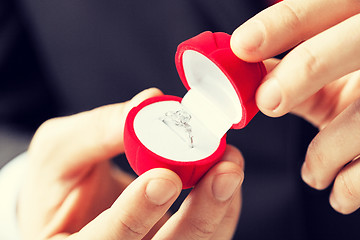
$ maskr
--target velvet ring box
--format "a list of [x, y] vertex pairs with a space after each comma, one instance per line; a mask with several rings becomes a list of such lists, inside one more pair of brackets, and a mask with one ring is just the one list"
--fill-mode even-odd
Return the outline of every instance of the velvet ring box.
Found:
[[167, 168], [178, 174], [183, 183], [183, 188], [189, 188], [195, 185], [208, 170], [221, 159], [226, 147], [226, 132], [231, 128], [240, 129], [245, 127], [258, 111], [254, 98], [255, 92], [266, 72], [263, 62], [251, 63], [243, 61], [236, 57], [230, 48], [230, 35], [223, 33], [204, 32], [178, 45], [175, 61], [180, 78], [188, 91], [183, 98], [167, 95], [151, 98], [146, 100], [130, 111], [125, 123], [124, 139], [125, 153], [130, 164], [134, 171], [139, 175], [153, 168]]

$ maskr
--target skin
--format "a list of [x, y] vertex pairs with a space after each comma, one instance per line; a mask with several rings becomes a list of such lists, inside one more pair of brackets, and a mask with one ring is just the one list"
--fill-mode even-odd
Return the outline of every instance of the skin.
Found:
[[[301, 172], [303, 180], [312, 187], [321, 190], [334, 183], [330, 197], [330, 204], [337, 211], [344, 214], [352, 213], [360, 207], [360, 164], [357, 159], [360, 153], [360, 127], [360, 70], [360, 1], [354, 0], [285, 0], [261, 12], [236, 29], [232, 35], [231, 44], [232, 49], [239, 58], [252, 62], [264, 60], [268, 69], [268, 73], [256, 94], [256, 101], [259, 108], [265, 115], [272, 117], [278, 117], [290, 112], [302, 117], [319, 128], [319, 133], [309, 145], [304, 164]], [[280, 61], [270, 58], [290, 49], [288, 54]]]
[[18, 216], [21, 233], [24, 239], [56, 240], [101, 239], [114, 240], [124, 239], [128, 240], [145, 239], [231, 239], [236, 228], [241, 208], [240, 190], [244, 175], [243, 173], [244, 161], [240, 152], [234, 147], [228, 145], [223, 159], [210, 170], [193, 189], [178, 211], [173, 215], [167, 212], [180, 193], [182, 186], [181, 179], [173, 172], [166, 169], [152, 169], [136, 179], [112, 165], [109, 159], [123, 152], [123, 131], [126, 115], [131, 108], [147, 98], [163, 94], [158, 89], [147, 89], [128, 102], [106, 106], [71, 116], [53, 119], [46, 122], [38, 129], [30, 145], [27, 156], [29, 165], [24, 185], [20, 193], [18, 205]]

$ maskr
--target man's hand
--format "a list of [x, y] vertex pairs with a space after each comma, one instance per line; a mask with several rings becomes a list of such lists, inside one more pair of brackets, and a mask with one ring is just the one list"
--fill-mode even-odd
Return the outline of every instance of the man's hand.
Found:
[[177, 213], [170, 217], [166, 212], [180, 193], [182, 186], [181, 181], [175, 173], [166, 169], [152, 169], [136, 179], [112, 165], [109, 159], [123, 152], [123, 131], [126, 115], [131, 108], [147, 98], [162, 94], [158, 89], [149, 89], [137, 95], [129, 102], [106, 106], [71, 116], [49, 120], [42, 125], [34, 136], [28, 152], [29, 167], [27, 172], [25, 184], [21, 190], [18, 205], [18, 216], [21, 232], [25, 239], [74, 239], [78, 240], [121, 239], [172, 239], [231, 239], [236, 227], [240, 211], [241, 202], [240, 189], [243, 178], [243, 158], [236, 148], [228, 146], [223, 159], [207, 173], [189, 195]]
[[266, 60], [269, 73], [257, 91], [256, 97], [257, 105], [264, 114], [273, 117], [282, 116], [290, 111], [306, 119], [321, 129], [319, 133], [309, 146], [305, 162], [302, 169], [302, 176], [305, 182], [317, 189], [323, 189], [327, 187], [335, 180], [330, 199], [330, 203], [335, 210], [345, 214], [355, 211], [360, 205], [360, 163], [356, 160], [360, 153], [360, 99], [360, 26], [360, 0], [286, 0], [267, 9], [255, 16], [237, 29], [233, 34], [231, 41], [232, 49], [237, 56], [248, 61], [258, 61], [267, 59], [288, 50], [292, 49], [281, 61], [271, 60]]

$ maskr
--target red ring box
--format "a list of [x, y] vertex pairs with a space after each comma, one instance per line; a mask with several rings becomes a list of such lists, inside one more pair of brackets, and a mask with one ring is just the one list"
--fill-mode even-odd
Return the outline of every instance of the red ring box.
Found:
[[[134, 171], [139, 175], [153, 168], [166, 168], [175, 172], [182, 180], [184, 189], [193, 187], [206, 172], [221, 159], [226, 147], [226, 132], [231, 128], [240, 129], [245, 127], [258, 111], [255, 101], [255, 92], [266, 72], [263, 62], [253, 63], [245, 62], [234, 55], [230, 48], [230, 35], [223, 33], [204, 32], [178, 45], [175, 61], [180, 78], [188, 91], [183, 98], [166, 95], [147, 99], [129, 112], [125, 123], [124, 138], [125, 153], [130, 164]], [[186, 131], [179, 126], [177, 131], [183, 131], [185, 137], [181, 138], [174, 130], [162, 121], [167, 112], [175, 112], [180, 110], [189, 113], [191, 117], [189, 123], [192, 133], [193, 146], [190, 147], [186, 140]]]

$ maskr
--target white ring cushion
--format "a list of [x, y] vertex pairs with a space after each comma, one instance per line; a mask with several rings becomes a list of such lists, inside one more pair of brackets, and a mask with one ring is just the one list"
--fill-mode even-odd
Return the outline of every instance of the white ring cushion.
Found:
[[[134, 120], [134, 129], [137, 136], [144, 146], [153, 152], [163, 157], [177, 161], [195, 161], [203, 159], [214, 153], [218, 147], [221, 139], [234, 123], [240, 122], [242, 116], [241, 103], [232, 85], [224, 73], [210, 60], [203, 55], [193, 50], [186, 50], [183, 55], [183, 63], [185, 75], [189, 85], [190, 89], [183, 99], [181, 103], [174, 101], [162, 101], [146, 106], [138, 112]], [[188, 112], [192, 117], [189, 123], [192, 129], [194, 148], [189, 147], [189, 144], [180, 137], [160, 119], [165, 115], [165, 113], [171, 111], [175, 112], [182, 109]]]

